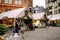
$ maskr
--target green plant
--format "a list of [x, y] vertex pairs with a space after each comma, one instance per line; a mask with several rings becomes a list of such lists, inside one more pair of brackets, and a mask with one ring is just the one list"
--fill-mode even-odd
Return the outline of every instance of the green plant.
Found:
[[23, 22], [21, 25], [20, 23], [20, 27], [24, 27], [24, 26]]
[[5, 24], [0, 24], [0, 35], [5, 34], [7, 32], [8, 28], [9, 27]]

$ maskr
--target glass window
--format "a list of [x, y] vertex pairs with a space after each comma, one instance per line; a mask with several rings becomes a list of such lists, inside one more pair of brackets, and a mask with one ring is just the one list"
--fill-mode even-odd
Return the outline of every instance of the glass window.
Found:
[[12, 0], [9, 0], [9, 4], [13, 3], [12, 2]]
[[55, 6], [54, 9], [58, 7], [56, 6]]
[[52, 15], [52, 11], [51, 12], [50, 10], [49, 15]]
[[52, 2], [58, 1], [56, 0], [52, 0]]
[[52, 6], [50, 6], [49, 9], [52, 9]]
[[60, 14], [60, 10], [59, 8], [59, 12]]
[[15, 0], [15, 4], [21, 4], [21, 0]]
[[52, 0], [48, 0], [48, 3], [52, 2], [50, 1]]
[[1, 2], [1, 0], [0, 0], [0, 4]]
[[9, 0], [5, 0], [5, 3], [8, 3]]
[[15, 0], [15, 4], [18, 4], [18, 0]]
[[19, 0], [19, 4], [21, 4], [21, 0]]
[[12, 0], [5, 0], [5, 3], [7, 3], [11, 4], [12, 2]]
[[60, 3], [58, 3], [59, 8], [60, 7]]

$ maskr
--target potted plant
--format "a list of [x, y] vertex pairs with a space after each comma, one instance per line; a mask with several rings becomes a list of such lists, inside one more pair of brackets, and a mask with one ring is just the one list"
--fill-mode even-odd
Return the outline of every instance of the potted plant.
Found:
[[21, 24], [20, 25], [21, 30], [24, 30], [24, 24], [23, 23]]
[[0, 24], [0, 35], [2, 35], [6, 33], [8, 29], [8, 26], [5, 24]]
[[25, 27], [24, 29], [24, 24], [22, 22], [20, 25], [22, 35], [23, 33], [24, 35]]

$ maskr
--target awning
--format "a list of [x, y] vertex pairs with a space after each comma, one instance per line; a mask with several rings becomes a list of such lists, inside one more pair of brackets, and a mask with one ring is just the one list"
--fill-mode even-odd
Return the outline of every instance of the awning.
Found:
[[[26, 7], [25, 8], [20, 8], [15, 10], [11, 10], [11, 11], [5, 12], [0, 14], [0, 19], [3, 19], [4, 17], [8, 17], [8, 18], [18, 18], [18, 15], [21, 18], [22, 16], [24, 16], [24, 13], [26, 9]], [[20, 15], [20, 16], [19, 15]]]
[[56, 14], [48, 16], [49, 18], [50, 16], [49, 20], [59, 20], [60, 18], [60, 14]]
[[54, 15], [50, 15], [46, 17], [48, 18], [49, 19]]
[[32, 15], [33, 19], [42, 19], [43, 15], [44, 17], [45, 12], [41, 12], [43, 13], [37, 13]]
[[[22, 18], [25, 14], [23, 13], [25, 12], [21, 13], [16, 17], [18, 18]], [[28, 13], [29, 18], [32, 18], [32, 13]], [[25, 15], [25, 18], [23, 19], [28, 19]]]

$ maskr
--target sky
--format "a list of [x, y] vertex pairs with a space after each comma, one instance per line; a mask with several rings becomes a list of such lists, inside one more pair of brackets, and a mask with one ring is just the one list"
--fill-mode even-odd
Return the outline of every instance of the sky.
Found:
[[45, 8], [45, 0], [33, 0], [33, 7], [37, 6], [35, 5], [42, 6]]

